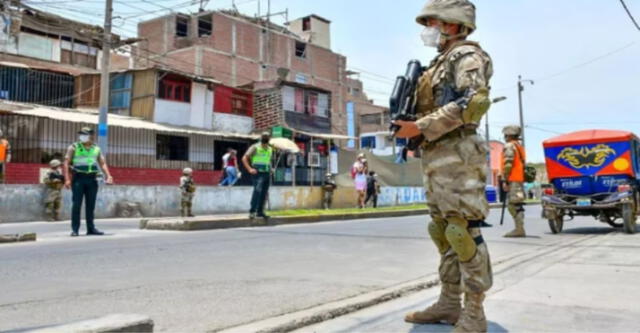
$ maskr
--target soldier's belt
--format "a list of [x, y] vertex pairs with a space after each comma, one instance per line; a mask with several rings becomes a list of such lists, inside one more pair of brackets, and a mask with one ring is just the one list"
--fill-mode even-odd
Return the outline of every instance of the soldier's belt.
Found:
[[425, 141], [423, 148], [425, 149], [437, 145], [437, 144], [452, 138], [462, 138], [478, 134], [475, 128], [470, 128], [460, 127], [444, 135], [436, 140], [432, 141]]

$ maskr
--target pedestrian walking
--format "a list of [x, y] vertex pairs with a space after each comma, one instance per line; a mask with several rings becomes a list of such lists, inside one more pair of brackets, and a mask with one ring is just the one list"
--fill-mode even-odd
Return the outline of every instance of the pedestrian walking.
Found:
[[330, 209], [333, 201], [333, 196], [334, 192], [337, 187], [337, 185], [331, 173], [327, 173], [323, 184], [323, 207], [326, 211], [326, 209]]
[[98, 186], [97, 177], [101, 170], [106, 176], [105, 184], [112, 184], [113, 180], [105, 159], [100, 149], [94, 142], [95, 138], [93, 129], [89, 127], [83, 127], [78, 133], [78, 141], [68, 147], [64, 163], [65, 187], [72, 190], [72, 201], [71, 236], [74, 237], [78, 236], [81, 220], [80, 216], [83, 200], [85, 203], [85, 208], [87, 235], [104, 235], [104, 233], [96, 228], [94, 222], [95, 206], [98, 190]]
[[526, 233], [524, 227], [524, 206], [525, 196], [524, 185], [526, 158], [526, 153], [519, 140], [521, 133], [521, 129], [517, 124], [504, 127], [503, 132], [506, 144], [503, 149], [502, 156], [502, 168], [503, 190], [507, 195], [508, 210], [514, 221], [515, 228], [503, 236], [508, 238], [515, 237], [526, 237]]
[[192, 175], [194, 171], [190, 168], [183, 169], [183, 174], [180, 179], [181, 199], [181, 217], [195, 217], [192, 213], [193, 200], [196, 191], [196, 187]]
[[370, 171], [367, 177], [367, 189], [366, 193], [365, 206], [371, 199], [372, 201], [373, 208], [377, 208], [378, 196], [380, 192], [380, 185], [377, 179], [377, 175], [374, 171]]
[[226, 154], [222, 157], [223, 161], [223, 168], [225, 176], [224, 180], [218, 185], [223, 186], [233, 186], [237, 181], [240, 175], [238, 162], [237, 159], [237, 151], [229, 147]]
[[10, 162], [12, 157], [11, 146], [7, 138], [4, 133], [0, 128], [0, 184], [4, 184], [5, 182], [6, 165]]
[[354, 180], [354, 184], [356, 192], [357, 207], [362, 209], [365, 205], [365, 199], [367, 187], [367, 166], [368, 164], [364, 154], [360, 153], [357, 158], [352, 167], [351, 173]]
[[49, 162], [50, 167], [47, 171], [43, 180], [46, 187], [45, 198], [45, 214], [49, 221], [56, 221], [60, 220], [60, 214], [62, 199], [62, 191], [65, 181], [61, 168], [62, 163], [58, 159], [54, 159]]
[[[395, 125], [399, 126], [396, 137], [422, 139], [422, 160], [427, 197], [431, 218], [428, 230], [441, 256], [439, 272], [440, 276], [441, 292], [439, 299], [432, 305], [424, 310], [406, 314], [405, 321], [418, 324], [438, 323], [444, 322], [455, 325], [454, 332], [487, 332], [487, 322], [483, 308], [485, 293], [492, 285], [492, 273], [488, 250], [479, 227], [490, 210], [485, 196], [487, 147], [485, 140], [475, 132], [481, 119], [488, 110], [490, 103], [488, 94], [493, 70], [491, 59], [478, 43], [465, 40], [476, 29], [475, 18], [475, 7], [469, 0], [429, 0], [416, 19], [424, 28], [421, 38], [426, 46], [437, 48], [438, 54], [424, 71], [417, 84], [415, 102], [417, 121], [396, 121]], [[461, 293], [464, 293], [464, 306], [461, 306]]]
[[242, 158], [243, 164], [252, 176], [253, 190], [249, 214], [251, 219], [258, 217], [267, 219], [269, 217], [264, 213], [264, 208], [270, 185], [270, 178], [271, 174], [274, 149], [270, 144], [271, 136], [269, 132], [263, 132], [259, 142], [251, 146]]

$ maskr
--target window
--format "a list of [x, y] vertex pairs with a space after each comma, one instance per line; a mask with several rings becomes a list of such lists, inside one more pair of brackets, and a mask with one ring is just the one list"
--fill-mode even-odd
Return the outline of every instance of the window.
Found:
[[191, 82], [176, 76], [167, 75], [159, 81], [158, 90], [158, 97], [161, 99], [190, 103], [191, 91]]
[[121, 74], [117, 74], [111, 77], [110, 92], [110, 112], [123, 115], [128, 115], [129, 111], [131, 98], [132, 78], [132, 74], [122, 73]]
[[304, 74], [300, 73], [297, 73], [295, 77], [295, 82], [304, 84], [308, 83], [308, 76]]
[[304, 17], [302, 21], [302, 29], [303, 31], [307, 31], [311, 30], [311, 18], [309, 17]]
[[178, 16], [176, 18], [176, 28], [175, 35], [178, 37], [187, 37], [188, 35], [188, 29], [189, 21], [188, 17], [184, 17]]
[[296, 41], [295, 44], [295, 55], [300, 58], [306, 58], [306, 52], [307, 44], [303, 42]]
[[282, 86], [282, 99], [283, 109], [286, 111], [301, 113], [322, 117], [329, 117], [330, 105], [330, 100], [328, 94], [311, 91], [300, 88], [296, 88], [289, 86]]
[[158, 134], [156, 138], [156, 156], [157, 160], [184, 161], [189, 161], [189, 137], [184, 137]]
[[361, 123], [364, 125], [380, 125], [382, 120], [382, 114], [367, 114], [361, 116]]
[[361, 148], [369, 148], [373, 149], [376, 148], [376, 138], [373, 136], [367, 136], [361, 138]]
[[234, 114], [246, 116], [251, 116], [250, 112], [249, 111], [249, 99], [247, 96], [239, 94], [234, 93], [232, 96], [232, 113]]
[[211, 36], [212, 34], [212, 18], [211, 14], [206, 16], [202, 16], [198, 17], [198, 37], [204, 37]]

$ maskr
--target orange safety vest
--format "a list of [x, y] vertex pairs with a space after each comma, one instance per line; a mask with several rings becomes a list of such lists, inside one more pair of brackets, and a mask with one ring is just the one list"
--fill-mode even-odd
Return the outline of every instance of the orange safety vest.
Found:
[[[526, 158], [525, 151], [521, 148], [523, 147], [516, 142], [513, 142], [516, 148], [516, 150], [512, 167], [510, 175], [504, 175], [508, 177], [507, 181], [511, 182], [524, 182], [524, 162]], [[505, 168], [505, 157], [503, 151], [502, 158], [502, 165], [503, 171]]]
[[8, 141], [4, 139], [0, 139], [0, 163], [4, 163], [6, 161], [7, 153], [7, 152], [9, 148], [9, 143]]

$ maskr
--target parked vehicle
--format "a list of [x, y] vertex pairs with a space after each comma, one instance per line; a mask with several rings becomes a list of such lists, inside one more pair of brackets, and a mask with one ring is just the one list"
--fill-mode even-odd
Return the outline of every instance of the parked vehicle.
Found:
[[635, 233], [640, 197], [640, 139], [632, 132], [612, 130], [586, 130], [571, 133], [552, 138], [543, 142], [548, 177], [553, 189], [543, 191], [542, 201], [544, 218], [548, 219], [550, 228], [553, 233], [561, 233], [565, 221], [579, 215], [593, 217], [614, 227], [623, 227], [626, 233]]

